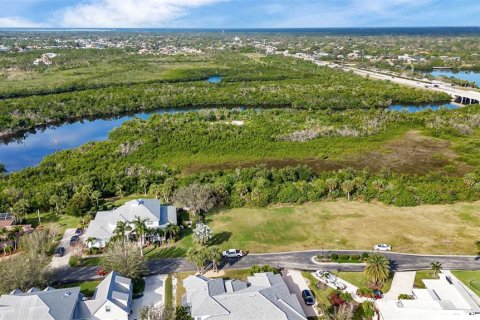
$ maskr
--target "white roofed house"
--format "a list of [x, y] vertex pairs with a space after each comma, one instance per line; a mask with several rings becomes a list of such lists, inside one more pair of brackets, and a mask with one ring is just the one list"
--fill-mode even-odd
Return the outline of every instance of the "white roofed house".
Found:
[[115, 272], [111, 272], [97, 287], [92, 299], [84, 299], [79, 287], [56, 289], [48, 287], [43, 290], [32, 288], [25, 292], [17, 289], [0, 297], [0, 320], [128, 320], [132, 310], [132, 296], [133, 288], [131, 280], [128, 278], [122, 277]]
[[132, 311], [132, 299], [133, 285], [131, 279], [120, 276], [116, 272], [112, 272], [96, 287], [93, 298], [94, 299], [82, 301], [75, 311], [75, 315], [74, 319], [103, 320], [127, 320]]
[[271, 273], [257, 273], [253, 276], [248, 278], [248, 283], [238, 280], [212, 279], [202, 276], [189, 276], [183, 282], [186, 292], [186, 297], [184, 305], [189, 307], [194, 320], [226, 320], [230, 319], [241, 320], [307, 320], [300, 303], [295, 295], [291, 293], [280, 275], [275, 275]]
[[84, 236], [86, 240], [93, 237], [96, 241], [86, 243], [90, 247], [104, 247], [113, 235], [119, 221], [128, 223], [134, 229], [133, 222], [136, 218], [145, 219], [147, 228], [165, 228], [171, 224], [177, 225], [177, 220], [176, 207], [169, 205], [161, 205], [159, 200], [153, 199], [138, 199], [129, 201], [120, 207], [110, 211], [101, 211], [97, 213], [95, 219], [91, 221]]

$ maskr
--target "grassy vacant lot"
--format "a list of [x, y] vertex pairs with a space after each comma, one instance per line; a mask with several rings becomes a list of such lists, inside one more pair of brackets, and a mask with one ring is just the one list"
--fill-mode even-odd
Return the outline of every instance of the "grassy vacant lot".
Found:
[[339, 249], [370, 249], [376, 243], [390, 243], [395, 251], [417, 253], [446, 254], [475, 254], [474, 242], [478, 237], [480, 202], [443, 205], [425, 205], [414, 207], [396, 207], [373, 203], [365, 203], [342, 200], [340, 201], [311, 203], [299, 206], [283, 206], [251, 209], [243, 208], [229, 210], [207, 216], [207, 222], [215, 234], [221, 234], [223, 239], [222, 248], [238, 248], [255, 252], [272, 252], [326, 248]]
[[480, 271], [452, 271], [452, 275], [453, 274], [476, 294], [480, 296]]

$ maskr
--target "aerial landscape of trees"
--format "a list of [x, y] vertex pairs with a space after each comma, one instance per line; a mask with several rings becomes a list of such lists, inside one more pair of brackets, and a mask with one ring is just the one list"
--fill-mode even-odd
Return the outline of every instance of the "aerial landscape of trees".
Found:
[[[265, 206], [271, 203], [297, 203], [342, 197], [367, 201], [375, 199], [387, 204], [410, 206], [425, 203], [432, 204], [479, 199], [480, 183], [478, 148], [478, 129], [480, 124], [477, 106], [452, 111], [427, 112], [414, 114], [375, 110], [354, 110], [341, 112], [281, 109], [257, 110], [232, 110], [222, 109], [171, 115], [155, 115], [147, 120], [135, 119], [112, 131], [107, 141], [87, 144], [77, 149], [63, 151], [47, 157], [39, 166], [8, 174], [0, 178], [1, 199], [0, 211], [9, 210], [21, 217], [26, 212], [37, 210], [83, 215], [98, 208], [99, 198], [136, 193], [143, 194], [149, 190], [154, 198], [163, 193], [162, 200], [168, 202], [172, 201], [196, 214], [209, 211], [216, 205], [233, 207], [252, 206]], [[429, 153], [411, 156], [411, 149], [400, 149], [396, 146], [405, 134], [419, 135], [419, 130], [423, 132], [422, 148], [435, 147]], [[389, 163], [388, 158], [378, 166], [371, 158], [390, 154], [377, 151], [390, 143], [395, 143], [395, 155], [413, 164], [399, 168], [397, 162]], [[313, 130], [317, 135], [301, 141], [285, 141], [284, 137], [301, 130]], [[126, 142], [138, 144], [138, 148], [127, 154], [120, 151]], [[447, 153], [456, 152], [455, 156], [448, 157], [438, 155], [437, 145], [443, 145]], [[235, 120], [242, 120], [244, 125], [230, 124]]]
[[[121, 82], [113, 85], [106, 85], [97, 89], [75, 89], [75, 92], [29, 96], [22, 98], [6, 99], [0, 100], [0, 108], [4, 111], [0, 115], [0, 136], [6, 136], [40, 126], [62, 123], [66, 121], [84, 118], [113, 116], [137, 111], [167, 108], [194, 108], [248, 106], [253, 107], [279, 107], [284, 106], [296, 108], [329, 109], [358, 109], [386, 107], [393, 103], [419, 103], [444, 102], [450, 100], [447, 94], [405, 87], [392, 83], [369, 80], [356, 75], [337, 71], [324, 67], [316, 67], [310, 62], [273, 56], [264, 58], [259, 62], [237, 54], [206, 62], [219, 65], [215, 71], [210, 65], [207, 71], [194, 65], [180, 69], [171, 68], [177, 73], [187, 70], [193, 79], [206, 78], [208, 73], [220, 73], [226, 78], [222, 83], [212, 84], [205, 81], [187, 81], [181, 76], [167, 82], [156, 80], [146, 84], [142, 83], [125, 86]], [[199, 70], [204, 70], [202, 75], [196, 76]], [[231, 59], [228, 63], [221, 59]]]

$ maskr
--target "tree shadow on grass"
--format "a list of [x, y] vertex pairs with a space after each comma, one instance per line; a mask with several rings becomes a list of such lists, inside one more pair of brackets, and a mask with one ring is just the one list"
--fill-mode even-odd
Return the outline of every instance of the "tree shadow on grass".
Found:
[[145, 254], [149, 260], [154, 259], [160, 259], [175, 258], [184, 257], [186, 254], [187, 249], [180, 247], [173, 246], [169, 247], [165, 247], [163, 248], [161, 247], [155, 248], [146, 252], [145, 253]]
[[225, 232], [218, 233], [213, 236], [208, 242], [208, 245], [220, 245], [223, 243], [228, 241], [232, 235], [232, 233], [231, 232], [223, 231]]

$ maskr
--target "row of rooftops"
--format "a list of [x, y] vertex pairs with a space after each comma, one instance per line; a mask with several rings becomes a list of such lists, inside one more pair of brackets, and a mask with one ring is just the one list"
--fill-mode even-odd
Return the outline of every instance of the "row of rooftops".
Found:
[[195, 318], [203, 319], [228, 320], [232, 319], [237, 320], [255, 320], [259, 319], [268, 320], [306, 320], [305, 314], [296, 296], [291, 293], [280, 275], [271, 273], [256, 273], [245, 282], [238, 280], [212, 279], [202, 276], [189, 276], [182, 282], [187, 291], [185, 305], [191, 308], [191, 315]]
[[42, 290], [36, 288], [32, 288], [26, 292], [16, 289], [8, 294], [0, 296], [0, 320], [36, 320], [40, 319], [63, 320], [72, 320], [95, 319], [95, 315], [107, 301], [119, 308], [127, 318], [131, 311], [132, 297], [132, 283], [130, 279], [120, 276], [116, 272], [112, 272], [96, 287], [93, 299], [84, 299], [79, 287], [75, 287], [59, 289], [48, 287]]

